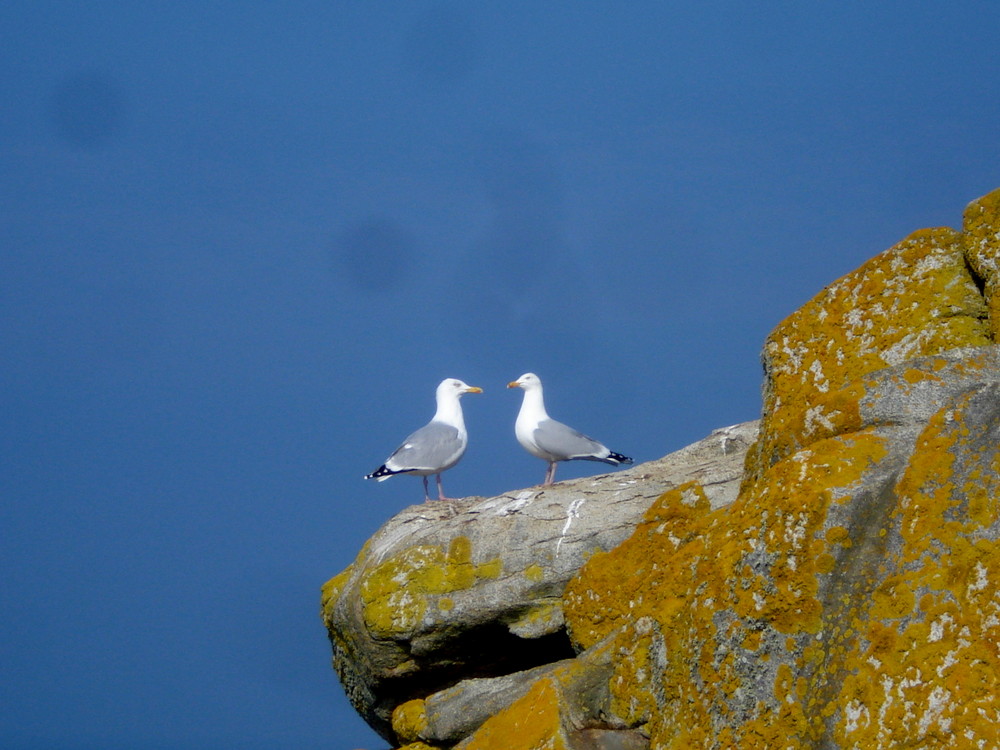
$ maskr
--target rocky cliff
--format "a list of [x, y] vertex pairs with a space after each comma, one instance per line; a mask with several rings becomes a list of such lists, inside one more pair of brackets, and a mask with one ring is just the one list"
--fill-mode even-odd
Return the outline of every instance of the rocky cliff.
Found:
[[719, 430], [691, 447], [631, 470], [488, 498], [410, 508], [389, 521], [363, 548], [354, 564], [324, 586], [321, 610], [333, 645], [334, 666], [356, 708], [389, 742], [409, 748], [517, 749], [999, 747], [1000, 739], [1000, 347], [995, 346], [999, 322], [1000, 190], [967, 207], [962, 231], [938, 229], [917, 232], [831, 285], [777, 326], [764, 345], [764, 401], [761, 421]]

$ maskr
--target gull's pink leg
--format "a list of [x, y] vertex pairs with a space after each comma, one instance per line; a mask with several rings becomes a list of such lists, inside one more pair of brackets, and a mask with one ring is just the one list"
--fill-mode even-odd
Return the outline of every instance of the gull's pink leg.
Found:
[[549, 462], [549, 466], [545, 477], [544, 486], [548, 486], [553, 484], [556, 466], [556, 462]]
[[444, 496], [441, 476], [441, 472], [436, 475], [437, 479], [437, 485], [439, 497], [438, 499], [444, 501], [451, 499]]

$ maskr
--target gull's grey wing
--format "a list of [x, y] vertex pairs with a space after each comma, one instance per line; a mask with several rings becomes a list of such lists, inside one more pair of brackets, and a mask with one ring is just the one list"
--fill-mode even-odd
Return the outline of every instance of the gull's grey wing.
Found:
[[458, 429], [442, 422], [432, 421], [409, 436], [386, 461], [386, 466], [396, 471], [422, 470], [435, 472], [448, 466], [456, 460], [456, 454], [460, 454], [464, 448], [464, 443], [460, 438]]
[[552, 419], [546, 419], [539, 423], [533, 435], [535, 441], [538, 447], [550, 454], [556, 460], [564, 460], [576, 458], [585, 458], [601, 460], [609, 454], [608, 449], [600, 443], [572, 428], [562, 423]]

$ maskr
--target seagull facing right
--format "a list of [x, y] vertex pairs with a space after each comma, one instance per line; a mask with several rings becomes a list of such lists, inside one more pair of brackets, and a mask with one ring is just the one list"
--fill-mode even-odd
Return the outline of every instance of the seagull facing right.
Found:
[[557, 462], [578, 459], [598, 461], [614, 465], [629, 464], [633, 462], [631, 458], [611, 451], [602, 444], [566, 425], [550, 418], [544, 407], [542, 383], [538, 376], [529, 372], [508, 384], [508, 388], [520, 387], [524, 392], [523, 400], [515, 425], [515, 433], [520, 444], [531, 454], [548, 462], [548, 467], [543, 485], [547, 486], [553, 484]]
[[423, 477], [425, 501], [431, 501], [428, 485], [428, 476], [435, 474], [439, 500], [450, 500], [443, 493], [441, 473], [455, 465], [462, 458], [467, 446], [467, 434], [459, 397], [466, 393], [483, 393], [481, 388], [468, 385], [461, 380], [449, 378], [442, 381], [436, 389], [436, 413], [430, 422], [407, 437], [404, 441], [380, 467], [363, 478], [384, 481], [395, 474], [408, 473]]

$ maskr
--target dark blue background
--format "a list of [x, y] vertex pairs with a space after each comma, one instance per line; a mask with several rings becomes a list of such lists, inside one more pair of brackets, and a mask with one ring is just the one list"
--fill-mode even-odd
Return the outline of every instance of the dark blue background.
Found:
[[[431, 417], [435, 385], [457, 376], [487, 392], [463, 399], [472, 443], [464, 462], [444, 477], [450, 494], [492, 494], [541, 481], [545, 466], [518, 448], [511, 429], [521, 396], [503, 386], [528, 369], [544, 378], [549, 412], [641, 461], [659, 457], [719, 427], [758, 416], [761, 342], [772, 327], [826, 284], [919, 227], [960, 224], [963, 205], [1000, 184], [1000, 13], [993, 2], [769, 3], [305, 2], [12, 2], [0, 5], [0, 338], [3, 417], [0, 528], [0, 745], [6, 748], [377, 748], [385, 745], [351, 711], [329, 666], [329, 648], [318, 614], [319, 586], [346, 566], [383, 520], [422, 497], [419, 479], [362, 482], [407, 433]], [[586, 464], [559, 469], [562, 478], [598, 471]]]

